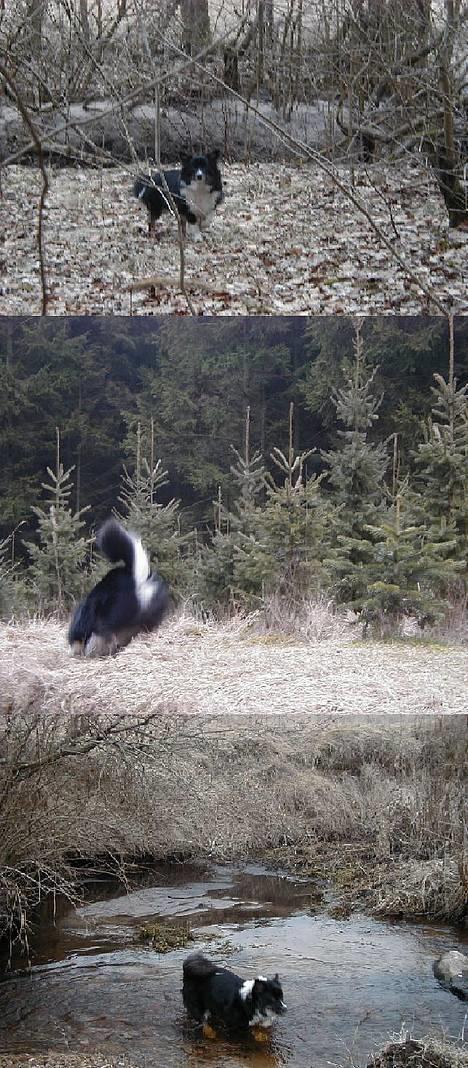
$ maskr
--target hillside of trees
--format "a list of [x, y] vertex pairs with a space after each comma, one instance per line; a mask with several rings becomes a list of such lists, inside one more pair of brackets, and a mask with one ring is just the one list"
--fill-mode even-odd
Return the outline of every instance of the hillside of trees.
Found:
[[443, 318], [334, 318], [168, 319], [0, 319], [1, 437], [3, 463], [0, 471], [3, 611], [7, 615], [15, 602], [42, 609], [68, 609], [96, 569], [90, 534], [113, 509], [143, 534], [154, 561], [179, 596], [191, 596], [205, 609], [258, 606], [272, 591], [288, 597], [328, 592], [335, 602], [351, 606], [365, 621], [414, 615], [424, 623], [441, 618], [449, 602], [465, 603], [468, 530], [468, 321]]

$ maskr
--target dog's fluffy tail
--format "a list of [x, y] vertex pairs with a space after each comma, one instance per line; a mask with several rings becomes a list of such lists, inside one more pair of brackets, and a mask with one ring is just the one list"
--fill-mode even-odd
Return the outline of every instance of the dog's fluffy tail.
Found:
[[200, 952], [189, 955], [183, 963], [183, 975], [185, 980], [201, 980], [208, 979], [215, 974], [217, 970], [217, 966]]
[[126, 571], [133, 576], [137, 586], [146, 580], [150, 574], [149, 560], [140, 540], [135, 534], [126, 531], [117, 520], [110, 518], [103, 525], [97, 533], [96, 542], [99, 549], [108, 559], [113, 564], [123, 562]]

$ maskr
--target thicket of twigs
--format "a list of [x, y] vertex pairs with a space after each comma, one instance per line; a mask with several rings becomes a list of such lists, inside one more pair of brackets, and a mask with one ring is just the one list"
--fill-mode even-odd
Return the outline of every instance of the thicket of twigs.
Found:
[[[416, 156], [438, 181], [451, 228], [465, 227], [468, 220], [467, 198], [466, 81], [467, 10], [462, 0], [365, 0], [324, 0], [248, 0], [238, 8], [230, 3], [189, 0], [152, 5], [141, 0], [63, 2], [59, 0], [26, 0], [19, 5], [8, 0], [0, 13], [0, 83], [7, 106], [0, 115], [0, 155], [4, 165], [34, 160], [40, 165], [41, 185], [37, 205], [37, 243], [43, 315], [51, 310], [44, 214], [52, 181], [47, 162], [111, 166], [124, 159], [131, 174], [180, 156], [181, 151], [216, 143], [227, 160], [293, 159], [300, 164], [314, 162], [321, 173], [371, 225], [391, 263], [399, 266], [413, 283], [415, 272], [406, 252], [397, 249], [392, 226], [383, 226], [355, 187], [352, 170], [355, 159], [369, 165], [380, 159], [391, 161]], [[179, 240], [179, 285], [191, 314], [197, 314], [186, 282], [183, 243]], [[438, 311], [451, 311], [452, 303], [427, 286]], [[338, 160], [350, 163], [350, 172], [343, 175], [335, 165]], [[418, 270], [418, 281], [424, 291], [425, 271]]]

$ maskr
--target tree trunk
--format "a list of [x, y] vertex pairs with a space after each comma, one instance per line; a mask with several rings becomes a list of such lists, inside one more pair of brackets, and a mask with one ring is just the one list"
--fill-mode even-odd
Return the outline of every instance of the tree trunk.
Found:
[[442, 98], [443, 116], [443, 142], [436, 147], [436, 155], [435, 168], [437, 180], [447, 207], [450, 228], [468, 224], [468, 213], [465, 195], [460, 179], [459, 169], [461, 165], [456, 148], [455, 139], [455, 126], [454, 122], [455, 104], [452, 73], [454, 43], [458, 28], [459, 4], [458, 0], [445, 0], [446, 29], [444, 41], [441, 49], [439, 71], [439, 84]]
[[210, 37], [210, 26], [208, 0], [182, 0], [181, 7], [183, 26], [183, 45], [184, 49], [187, 54], [195, 57], [209, 43]]

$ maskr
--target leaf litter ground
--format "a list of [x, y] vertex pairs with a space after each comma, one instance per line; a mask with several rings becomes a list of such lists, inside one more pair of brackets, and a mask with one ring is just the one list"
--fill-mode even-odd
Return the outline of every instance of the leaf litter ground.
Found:
[[[396, 262], [363, 215], [324, 173], [313, 165], [256, 164], [225, 166], [226, 197], [205, 237], [186, 247], [186, 277], [195, 312], [208, 315], [287, 314], [418, 314], [436, 312], [437, 308]], [[179, 251], [175, 221], [166, 214], [159, 225], [160, 241], [148, 238], [146, 210], [131, 196], [132, 176], [123, 168], [103, 170], [68, 168], [51, 171], [44, 232], [50, 315], [188, 314], [188, 303], [178, 287]], [[354, 168], [354, 188], [373, 218], [416, 277], [432, 290], [448, 311], [468, 314], [468, 231], [449, 232], [446, 210], [433, 179], [420, 167], [407, 163], [394, 167]], [[0, 314], [38, 314], [42, 303], [37, 243], [37, 215], [41, 179], [38, 171], [30, 167], [10, 166], [3, 175], [0, 203]], [[152, 293], [146, 287], [129, 292], [134, 282], [157, 275], [156, 287]], [[349, 186], [351, 173], [343, 168], [339, 175]]]

